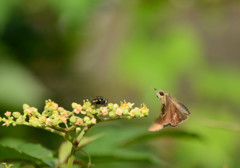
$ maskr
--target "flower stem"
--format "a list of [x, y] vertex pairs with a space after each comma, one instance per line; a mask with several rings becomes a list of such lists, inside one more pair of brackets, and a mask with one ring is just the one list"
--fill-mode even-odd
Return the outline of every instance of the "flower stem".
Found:
[[74, 146], [72, 146], [72, 148], [70, 156], [68, 159], [68, 161], [67, 168], [72, 168], [73, 162], [74, 162], [75, 154], [76, 151]]
[[[75, 147], [73, 142], [75, 141], [68, 140], [72, 143], [72, 146], [71, 153], [68, 159], [68, 161], [67, 168], [72, 168], [73, 162], [74, 164], [75, 153], [76, 153], [78, 149], [77, 150], [76, 145]], [[81, 138], [82, 140], [84, 133], [85, 135], [85, 131], [83, 129], [78, 136], [77, 139], [79, 143], [78, 145], [80, 144]]]

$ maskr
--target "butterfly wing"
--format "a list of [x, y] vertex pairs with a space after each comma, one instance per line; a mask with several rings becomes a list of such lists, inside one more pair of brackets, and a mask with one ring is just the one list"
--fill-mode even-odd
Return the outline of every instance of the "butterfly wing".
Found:
[[171, 110], [171, 108], [169, 108], [169, 99], [168, 95], [165, 99], [165, 102], [162, 103], [161, 113], [160, 115], [152, 125], [150, 126], [149, 131], [156, 131], [160, 130], [166, 126], [169, 125], [172, 117]]
[[170, 100], [171, 102], [169, 107], [172, 115], [171, 114], [170, 125], [172, 126], [176, 126], [186, 120], [188, 117], [187, 115], [191, 114], [190, 113], [186, 106], [181, 103], [180, 103], [173, 99]]
[[187, 115], [190, 114], [190, 113], [186, 106], [185, 106], [181, 103], [177, 102], [175, 99], [168, 95], [166, 95], [165, 101], [162, 105], [161, 113], [160, 115], [155, 122], [155, 123], [150, 126], [149, 131], [156, 131], [160, 130], [169, 125], [174, 126], [176, 126], [181, 123], [187, 119]]

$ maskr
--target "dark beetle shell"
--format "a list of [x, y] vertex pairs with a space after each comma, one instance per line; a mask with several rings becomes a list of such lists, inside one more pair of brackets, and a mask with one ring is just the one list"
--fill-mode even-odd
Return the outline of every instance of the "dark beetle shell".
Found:
[[96, 105], [104, 105], [104, 106], [108, 104], [108, 102], [107, 98], [105, 98], [101, 96], [97, 96], [91, 99], [91, 104]]

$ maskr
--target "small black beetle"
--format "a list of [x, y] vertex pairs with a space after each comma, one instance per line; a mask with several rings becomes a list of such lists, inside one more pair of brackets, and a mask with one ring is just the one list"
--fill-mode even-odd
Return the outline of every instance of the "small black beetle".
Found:
[[102, 105], [106, 106], [108, 103], [108, 102], [107, 98], [105, 98], [101, 96], [97, 96], [93, 98], [92, 98], [90, 102], [91, 102], [92, 105]]

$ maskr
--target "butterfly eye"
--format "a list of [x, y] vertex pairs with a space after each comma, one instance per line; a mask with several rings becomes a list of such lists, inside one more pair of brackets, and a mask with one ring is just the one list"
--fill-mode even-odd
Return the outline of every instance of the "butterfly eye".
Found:
[[159, 93], [162, 97], [164, 94], [161, 90]]

